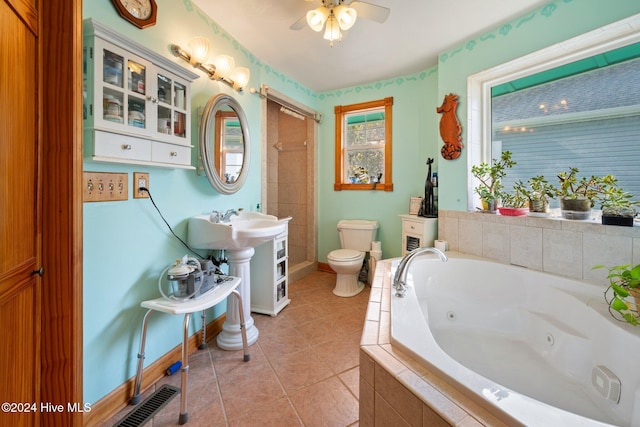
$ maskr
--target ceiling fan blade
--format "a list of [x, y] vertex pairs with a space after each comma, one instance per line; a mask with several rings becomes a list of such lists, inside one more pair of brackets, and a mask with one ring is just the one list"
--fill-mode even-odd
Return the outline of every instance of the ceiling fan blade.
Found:
[[305, 27], [306, 25], [306, 15], [304, 15], [289, 27], [292, 30], [299, 30]]
[[360, 17], [381, 23], [385, 22], [388, 17], [390, 13], [390, 9], [385, 7], [361, 1], [354, 1], [348, 5], [356, 10], [358, 17]]

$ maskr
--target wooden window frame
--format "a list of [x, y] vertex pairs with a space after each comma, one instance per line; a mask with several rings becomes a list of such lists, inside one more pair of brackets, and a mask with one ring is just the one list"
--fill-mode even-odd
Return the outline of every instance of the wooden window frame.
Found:
[[[392, 174], [392, 113], [393, 97], [388, 97], [383, 99], [355, 104], [334, 107], [335, 119], [335, 178], [334, 191], [349, 190], [368, 190], [393, 191]], [[361, 184], [345, 183], [346, 179], [343, 175], [345, 160], [345, 152], [343, 142], [343, 138], [344, 114], [361, 110], [365, 110], [384, 107], [385, 113], [385, 138], [384, 161], [384, 182], [377, 184]]]

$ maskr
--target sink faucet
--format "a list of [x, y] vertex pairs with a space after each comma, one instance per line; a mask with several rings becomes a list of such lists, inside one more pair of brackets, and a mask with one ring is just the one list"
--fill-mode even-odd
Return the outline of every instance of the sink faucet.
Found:
[[396, 290], [396, 297], [404, 297], [407, 289], [407, 286], [405, 282], [406, 278], [406, 271], [413, 259], [422, 254], [429, 252], [436, 253], [440, 257], [441, 261], [446, 262], [448, 259], [446, 255], [441, 251], [432, 247], [423, 247], [414, 250], [404, 256], [401, 260], [396, 270], [393, 281], [393, 286]]
[[233, 209], [228, 209], [224, 214], [218, 211], [214, 210], [211, 212], [210, 217], [210, 221], [214, 223], [219, 223], [228, 221], [231, 216], [234, 215], [239, 215], [237, 210]]
[[230, 209], [226, 211], [222, 217], [222, 222], [225, 222], [229, 220], [232, 215], [239, 215], [237, 210], [233, 209]]

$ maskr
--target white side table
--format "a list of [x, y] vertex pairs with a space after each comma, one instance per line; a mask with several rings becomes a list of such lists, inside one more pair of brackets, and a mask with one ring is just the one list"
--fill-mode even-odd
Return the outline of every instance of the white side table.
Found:
[[411, 251], [419, 247], [432, 246], [434, 245], [434, 240], [437, 239], [438, 225], [437, 218], [427, 218], [414, 215], [401, 214], [400, 216], [402, 221], [402, 256]]
[[214, 306], [223, 301], [232, 293], [237, 299], [240, 316], [240, 327], [242, 335], [244, 356], [244, 362], [249, 361], [250, 357], [248, 350], [244, 317], [243, 313], [241, 296], [237, 289], [241, 281], [238, 277], [227, 276], [228, 280], [221, 283], [215, 288], [200, 297], [183, 302], [167, 300], [163, 297], [142, 302], [141, 307], [148, 309], [143, 319], [140, 346], [134, 391], [130, 404], [134, 405], [140, 402], [140, 389], [142, 377], [147, 326], [150, 315], [153, 311], [158, 311], [173, 315], [184, 314], [184, 321], [182, 349], [181, 388], [181, 404], [179, 418], [179, 424], [184, 424], [188, 421], [187, 404], [188, 358], [188, 331], [191, 314], [198, 311], [202, 311], [203, 321], [203, 337], [204, 341], [205, 310]]

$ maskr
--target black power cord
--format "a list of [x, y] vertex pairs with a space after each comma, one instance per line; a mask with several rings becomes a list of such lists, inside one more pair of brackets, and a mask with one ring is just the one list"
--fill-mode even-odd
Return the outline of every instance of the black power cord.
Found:
[[139, 187], [139, 191], [143, 191], [147, 193], [151, 202], [166, 225], [175, 238], [181, 242], [188, 250], [197, 256], [202, 260], [208, 259], [206, 257], [201, 255], [194, 250], [181, 238], [174, 232], [172, 228], [162, 214], [160, 210], [153, 199], [151, 194], [149, 190], [145, 187]]

